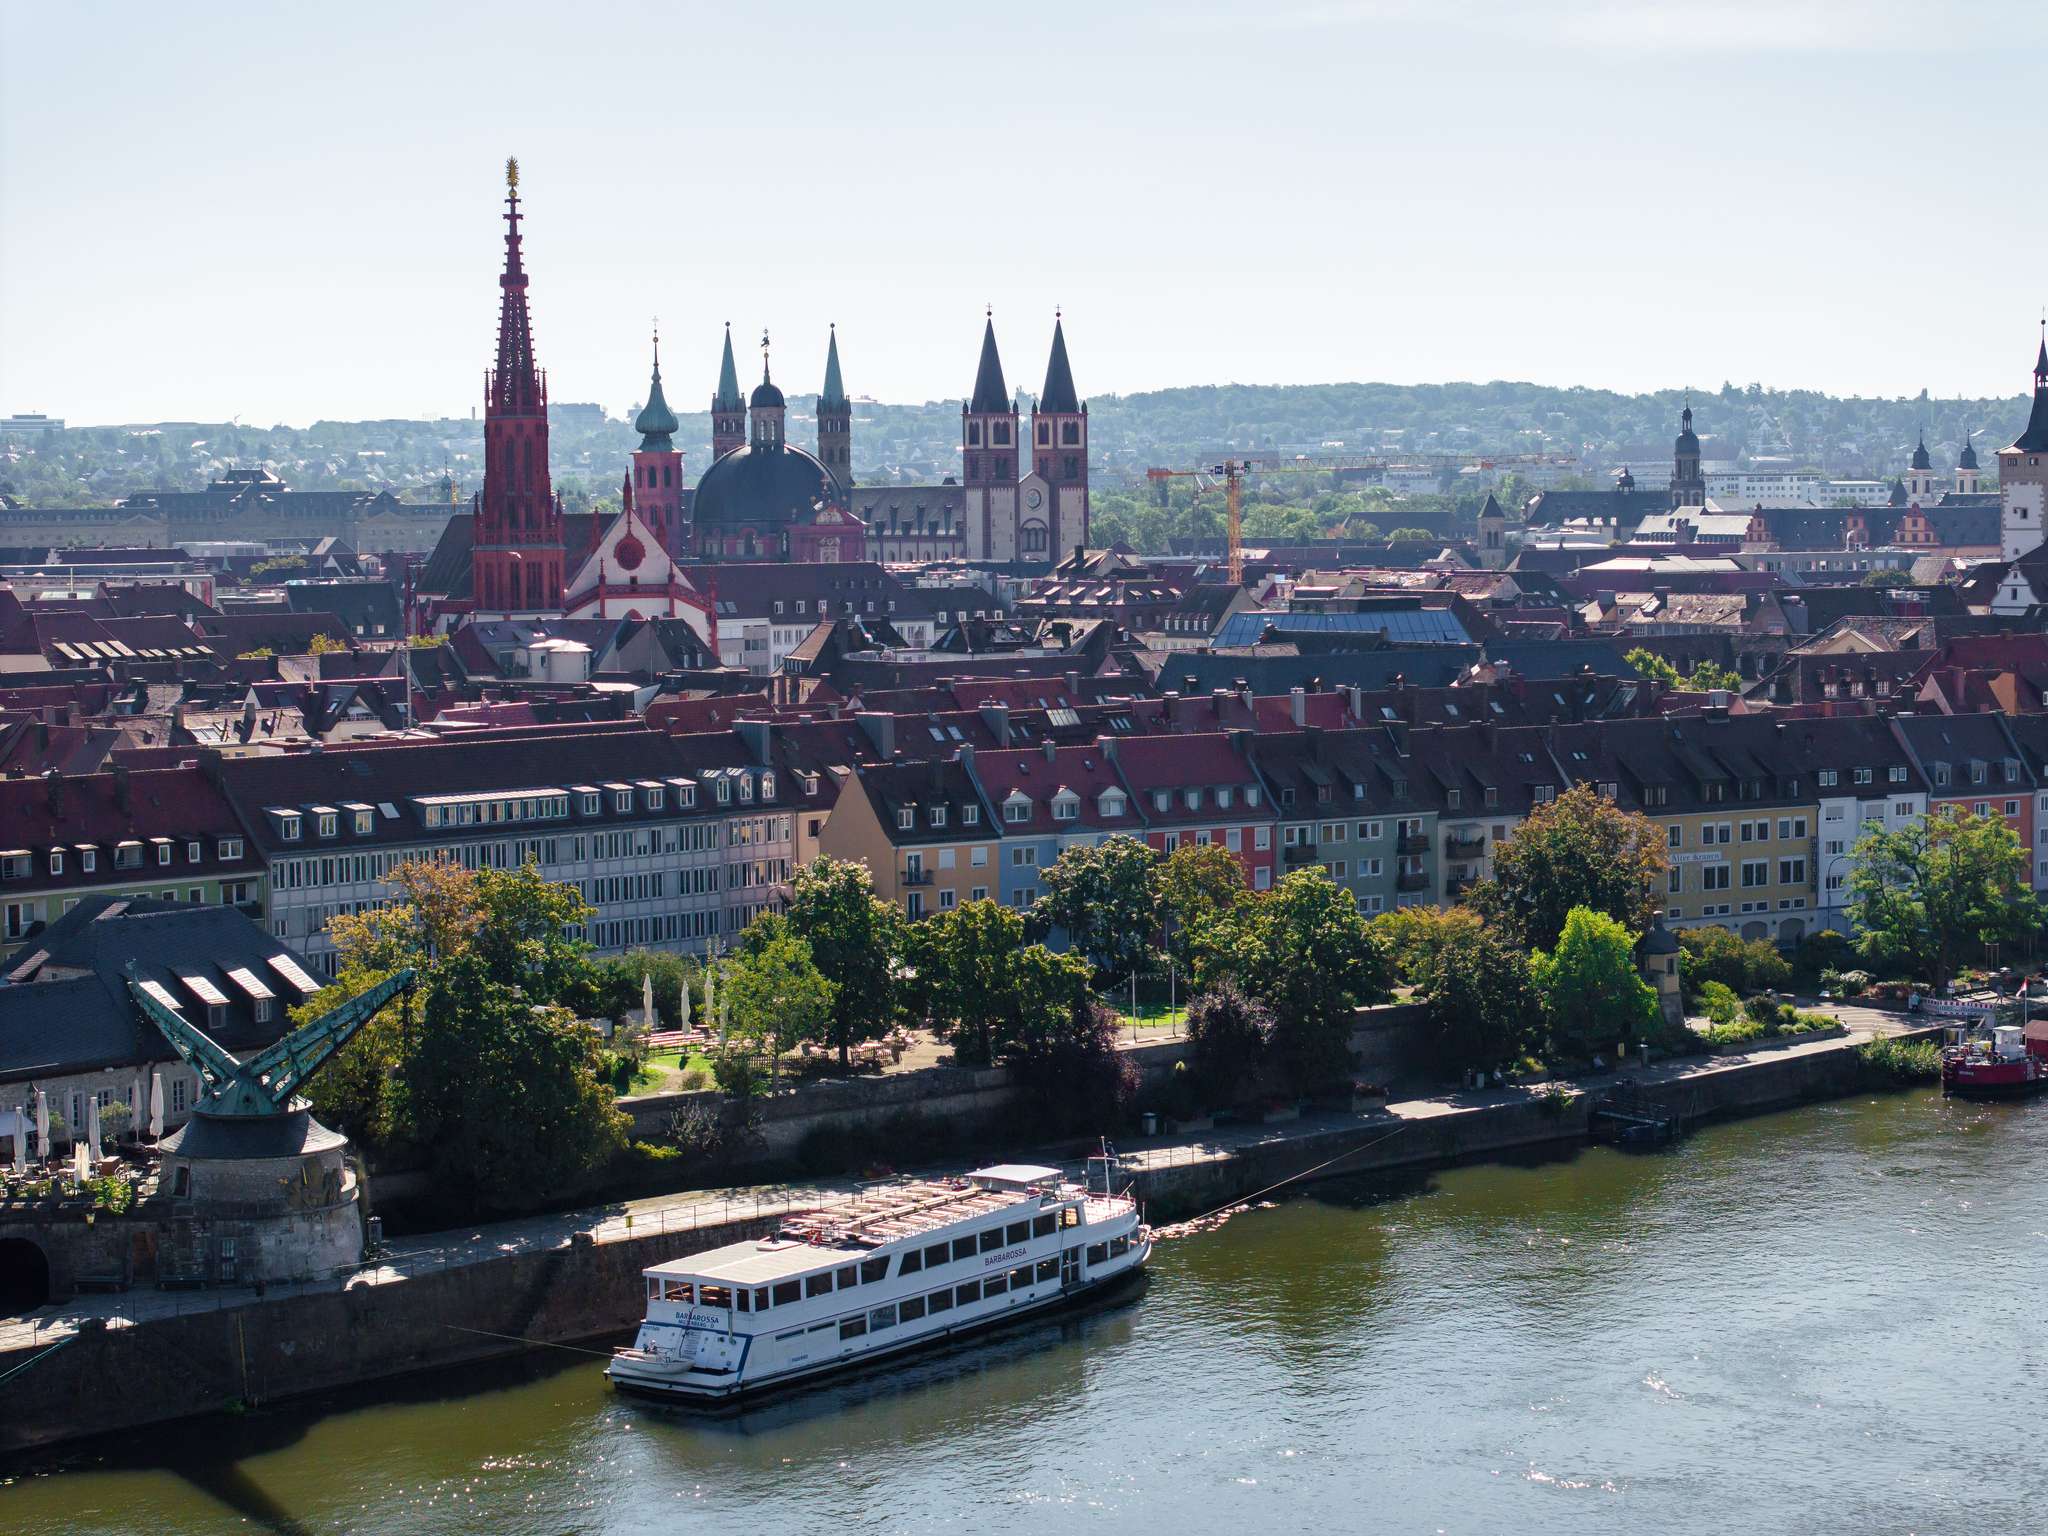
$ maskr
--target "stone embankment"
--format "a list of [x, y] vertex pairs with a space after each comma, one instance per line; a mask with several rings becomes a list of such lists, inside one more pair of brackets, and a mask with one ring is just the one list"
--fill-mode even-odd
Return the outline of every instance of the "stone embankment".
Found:
[[[494, 1225], [413, 1242], [407, 1258], [347, 1278], [264, 1296], [143, 1292], [77, 1298], [34, 1319], [0, 1321], [0, 1372], [12, 1402], [35, 1405], [0, 1417], [0, 1453], [25, 1451], [82, 1437], [232, 1407], [316, 1394], [413, 1372], [440, 1371], [537, 1345], [593, 1339], [628, 1330], [641, 1314], [640, 1270], [649, 1265], [767, 1232], [786, 1211], [826, 1205], [849, 1186], [813, 1185], [662, 1201]], [[1458, 1092], [1356, 1113], [1317, 1112], [1286, 1122], [1152, 1140], [1123, 1149], [1124, 1162], [1154, 1224], [1181, 1220], [1291, 1180], [1429, 1165], [1585, 1138], [1591, 1111], [1619, 1078], [1579, 1083]], [[1689, 1121], [1825, 1098], [1867, 1086], [1854, 1048], [1873, 1033], [1898, 1030], [1872, 1014], [1845, 1038], [1803, 1043], [1748, 1055], [1668, 1064], [1626, 1074], [1632, 1092]]]

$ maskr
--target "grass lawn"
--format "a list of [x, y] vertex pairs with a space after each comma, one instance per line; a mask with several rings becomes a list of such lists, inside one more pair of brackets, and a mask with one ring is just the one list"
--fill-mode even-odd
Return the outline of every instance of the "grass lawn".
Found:
[[663, 1051], [649, 1053], [634, 1081], [632, 1092], [641, 1093], [660, 1090], [672, 1075], [701, 1070], [708, 1085], [711, 1078], [711, 1061], [703, 1051]]
[[1118, 1014], [1122, 1031], [1127, 1035], [1135, 1028], [1137, 1035], [1158, 1034], [1167, 1035], [1185, 1032], [1187, 1011], [1184, 1004], [1170, 1009], [1164, 1004], [1142, 1005], [1135, 1014], [1119, 1007]]

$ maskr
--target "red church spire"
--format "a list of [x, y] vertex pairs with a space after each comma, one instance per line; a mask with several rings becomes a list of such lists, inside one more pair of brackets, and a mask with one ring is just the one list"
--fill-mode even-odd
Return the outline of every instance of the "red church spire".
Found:
[[559, 611], [562, 602], [564, 553], [561, 542], [560, 511], [551, 489], [545, 383], [535, 364], [527, 299], [528, 279], [522, 264], [517, 160], [507, 159], [506, 240], [496, 367], [487, 380], [484, 432], [485, 470], [473, 534], [472, 581], [476, 612], [533, 614]]

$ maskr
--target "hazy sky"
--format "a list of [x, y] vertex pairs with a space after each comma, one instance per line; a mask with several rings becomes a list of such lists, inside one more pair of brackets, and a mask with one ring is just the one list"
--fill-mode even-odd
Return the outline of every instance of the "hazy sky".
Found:
[[645, 390], [649, 317], [660, 315], [671, 402], [701, 410], [712, 390], [721, 322], [730, 318], [747, 373], [763, 325], [775, 332], [778, 381], [814, 390], [834, 320], [851, 392], [899, 402], [956, 396], [970, 389], [983, 304], [992, 302], [1011, 382], [1039, 386], [1054, 305], [1062, 306], [1083, 395], [1209, 382], [1514, 379], [1628, 389], [1757, 381], [1864, 394], [2013, 394], [2025, 386], [2048, 282], [2048, 200], [2040, 195], [2048, 5], [1828, 0], [1291, 0], [1011, 5], [831, 3], [175, 5], [0, 0], [0, 413], [41, 409], [80, 422], [468, 414], [493, 347], [504, 156], [521, 158], [537, 343], [555, 398], [625, 407]]

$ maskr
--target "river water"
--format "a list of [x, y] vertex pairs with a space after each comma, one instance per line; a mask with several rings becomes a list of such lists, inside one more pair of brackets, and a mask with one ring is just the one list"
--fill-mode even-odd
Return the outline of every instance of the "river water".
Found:
[[2048, 1278], [2048, 1105], [1962, 1106], [1919, 1092], [1835, 1103], [1711, 1128], [1655, 1154], [1589, 1150], [1553, 1160], [1328, 1184], [1160, 1245], [1144, 1292], [1123, 1302], [717, 1422], [646, 1411], [608, 1396], [595, 1360], [562, 1352], [373, 1397], [151, 1432], [0, 1485], [0, 1529], [13, 1533], [100, 1532], [630, 1533], [666, 1529], [743, 1533], [1357, 1530], [1403, 1532], [2039, 1532], [2048, 1509], [2048, 1336], [2039, 1292]]

